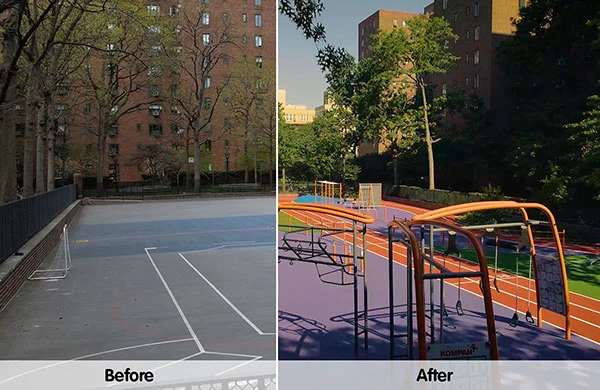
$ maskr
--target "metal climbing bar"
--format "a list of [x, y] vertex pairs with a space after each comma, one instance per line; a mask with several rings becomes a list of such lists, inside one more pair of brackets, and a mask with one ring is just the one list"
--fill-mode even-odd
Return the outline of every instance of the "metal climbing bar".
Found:
[[[318, 204], [307, 204], [283, 203], [278, 205], [278, 211], [289, 210], [310, 213], [318, 213], [351, 221], [351, 227], [337, 228], [334, 221], [332, 226], [306, 227], [298, 231], [311, 231], [310, 239], [299, 239], [291, 237], [293, 232], [286, 232], [279, 247], [278, 261], [282, 261], [311, 263], [316, 265], [319, 278], [326, 283], [353, 286], [354, 322], [354, 354], [358, 357], [360, 335], [364, 337], [364, 350], [368, 349], [368, 292], [366, 268], [367, 241], [366, 236], [368, 224], [376, 222], [371, 216], [334, 206]], [[336, 253], [334, 240], [330, 250], [325, 240], [333, 237], [340, 234], [345, 250], [346, 236], [350, 236], [350, 253]], [[337, 268], [341, 274], [341, 283], [329, 282], [323, 278], [335, 271], [319, 272], [319, 265]], [[362, 280], [363, 299], [361, 311], [359, 303], [359, 280]], [[344, 282], [344, 274], [349, 274], [351, 281], [347, 283]], [[359, 234], [363, 246], [359, 248]], [[362, 319], [362, 330], [358, 325]], [[286, 255], [289, 251], [293, 255]], [[279, 227], [287, 227], [280, 224]]]
[[[566, 267], [563, 247], [555, 219], [551, 211], [543, 205], [538, 203], [521, 203], [514, 201], [487, 201], [463, 204], [446, 207], [415, 216], [412, 221], [429, 221], [470, 212], [504, 209], [518, 209], [523, 217], [523, 222], [526, 226], [528, 239], [531, 245], [531, 253], [533, 265], [536, 290], [537, 326], [542, 329], [543, 321], [543, 308], [551, 310], [565, 317], [565, 339], [571, 340], [570, 303]], [[552, 261], [545, 261], [536, 258], [535, 244], [532, 229], [532, 225], [527, 212], [528, 209], [535, 209], [543, 212], [549, 218], [546, 224], [550, 226], [558, 254], [559, 260], [558, 265]], [[558, 280], [558, 284], [552, 276], [552, 283], [544, 283], [550, 287], [541, 286], [537, 268], [543, 268], [546, 275], [555, 275]]]
[[[424, 281], [439, 279], [441, 283], [445, 279], [465, 277], [479, 277], [483, 296], [487, 328], [489, 352], [490, 359], [494, 360], [498, 360], [498, 350], [491, 293], [490, 288], [489, 277], [486, 257], [482, 247], [478, 239], [472, 232], [447, 222], [437, 220], [413, 221], [406, 223], [406, 228], [421, 227], [424, 225], [451, 230], [464, 236], [470, 241], [477, 254], [480, 271], [476, 272], [451, 272], [433, 259], [433, 251], [430, 256], [426, 256], [415, 257], [414, 269], [415, 287], [415, 292], [417, 304], [417, 327], [419, 360], [423, 360], [427, 359], [428, 352], [427, 345], [427, 337], [425, 324], [426, 320], [425, 308]], [[425, 273], [425, 264], [426, 260], [429, 264], [430, 268], [432, 267], [442, 272], [433, 272]], [[440, 310], [440, 318], [444, 317]], [[433, 321], [433, 317], [429, 320]]]

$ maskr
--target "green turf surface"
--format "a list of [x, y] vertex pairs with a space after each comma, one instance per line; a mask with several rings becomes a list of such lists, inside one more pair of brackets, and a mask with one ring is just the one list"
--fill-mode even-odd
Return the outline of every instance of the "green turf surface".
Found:
[[[596, 299], [600, 299], [600, 260], [596, 265], [586, 266], [587, 262], [598, 256], [576, 255], [571, 256], [566, 256], [567, 275], [569, 284], [569, 291], [575, 292]], [[499, 252], [498, 261], [498, 270], [513, 274], [516, 274], [516, 253]], [[529, 277], [529, 254], [519, 254], [519, 277]], [[461, 257], [472, 262], [476, 262], [476, 257], [474, 249], [461, 249]], [[494, 251], [488, 251], [486, 252], [490, 276], [493, 277], [494, 273]], [[446, 248], [436, 247], [436, 250], [443, 252]], [[532, 278], [534, 272], [532, 268]]]
[[307, 226], [307, 224], [297, 218], [294, 217], [288, 214], [283, 211], [280, 211], [278, 215], [278, 230], [283, 231], [288, 231], [290, 228], [284, 225], [301, 226]]

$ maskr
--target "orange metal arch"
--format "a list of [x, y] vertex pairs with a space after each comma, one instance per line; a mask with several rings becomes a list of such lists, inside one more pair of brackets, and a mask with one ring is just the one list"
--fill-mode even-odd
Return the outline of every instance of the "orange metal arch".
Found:
[[[545, 213], [549, 220], [557, 250], [559, 257], [563, 283], [563, 292], [565, 299], [565, 336], [567, 340], [571, 340], [570, 305], [567, 275], [563, 249], [558, 232], [555, 219], [553, 215], [549, 209], [543, 205], [538, 203], [521, 203], [514, 201], [488, 201], [484, 202], [476, 202], [451, 206], [435, 210], [429, 212], [414, 216], [412, 221], [430, 221], [445, 217], [458, 215], [470, 212], [503, 209], [519, 209], [525, 221], [529, 220], [526, 209], [538, 209]], [[542, 328], [542, 309], [540, 305], [539, 286], [536, 272], [535, 276], [537, 307], [538, 323], [538, 327]], [[528, 236], [532, 246], [531, 254], [534, 262], [535, 260], [535, 246], [531, 226], [527, 225]]]
[[[496, 331], [493, 310], [493, 305], [490, 288], [487, 262], [487, 258], [479, 241], [475, 235], [470, 231], [453, 224], [437, 220], [426, 220], [421, 223], [429, 225], [443, 228], [454, 231], [466, 237], [472, 244], [476, 252], [480, 266], [481, 272], [481, 281], [483, 288], [484, 308], [485, 306], [488, 339], [490, 346], [490, 356], [491, 360], [498, 360], [499, 356]], [[423, 310], [422, 312], [417, 314], [419, 355], [421, 359], [425, 359], [427, 355], [426, 345], [425, 314]], [[423, 288], [424, 284], [422, 272], [424, 268], [423, 259], [418, 256], [419, 265], [415, 264], [415, 278], [416, 286], [415, 290], [417, 297], [417, 307], [425, 304], [423, 293]], [[419, 222], [414, 220], [407, 223], [407, 227], [420, 226]]]
[[316, 212], [335, 216], [347, 219], [353, 221], [366, 224], [370, 224], [375, 222], [375, 219], [369, 215], [365, 215], [354, 211], [334, 206], [318, 204], [302, 203], [303, 204], [291, 203], [283, 203], [278, 205], [278, 210], [294, 210]]

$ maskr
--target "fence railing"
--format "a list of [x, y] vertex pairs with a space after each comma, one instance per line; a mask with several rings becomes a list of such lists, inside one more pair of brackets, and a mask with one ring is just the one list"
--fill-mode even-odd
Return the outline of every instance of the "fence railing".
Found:
[[26, 198], [8, 203], [0, 206], [0, 264], [13, 254], [25, 243], [42, 229], [71, 204], [77, 199], [76, 186], [74, 184]]
[[[118, 183], [112, 183], [104, 187], [103, 191], [99, 191], [93, 187], [84, 187], [83, 192], [84, 197], [101, 198], [126, 199], [139, 199], [152, 198], [164, 196], [173, 196], [198, 193], [197, 192], [184, 186], [173, 186], [149, 182], [122, 182]], [[262, 193], [275, 192], [275, 187], [270, 185], [249, 183], [232, 183], [234, 184], [201, 185], [200, 193], [208, 194], [217, 193]]]

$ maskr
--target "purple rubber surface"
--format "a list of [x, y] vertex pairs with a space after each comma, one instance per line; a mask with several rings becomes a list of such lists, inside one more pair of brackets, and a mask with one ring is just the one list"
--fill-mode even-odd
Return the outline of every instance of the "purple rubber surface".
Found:
[[[279, 358], [286, 360], [305, 359], [328, 360], [340, 360], [355, 359], [354, 348], [353, 285], [339, 286], [323, 283], [319, 278], [314, 264], [295, 262], [290, 265], [289, 261], [282, 260], [279, 267]], [[545, 323], [543, 329], [538, 329], [535, 324], [525, 323], [524, 313], [519, 313], [520, 322], [517, 327], [508, 326], [515, 310], [495, 304], [494, 309], [500, 359], [525, 360], [593, 360], [600, 359], [600, 346], [573, 334], [570, 342], [564, 339], [564, 331]], [[359, 342], [360, 348], [358, 359], [389, 359], [388, 260], [369, 252], [367, 259], [367, 272], [369, 315], [368, 349], [364, 351], [362, 335]], [[458, 292], [456, 287], [445, 284], [445, 303], [449, 315], [444, 318], [444, 343], [479, 341], [487, 341], [487, 334], [483, 312], [483, 299], [462, 289], [461, 300], [465, 315], [458, 316], [455, 308]], [[406, 332], [406, 267], [394, 263], [395, 286], [394, 290], [395, 308], [394, 320], [396, 333]], [[397, 339], [396, 344], [396, 353], [404, 353], [406, 349], [405, 339]], [[436, 337], [438, 337], [439, 307], [436, 307]], [[359, 284], [359, 301], [362, 308], [362, 280]], [[435, 302], [439, 304], [439, 292], [435, 283]], [[330, 280], [339, 277], [339, 273], [332, 273], [326, 277]], [[426, 302], [429, 298], [429, 288], [426, 282]], [[280, 255], [291, 253], [280, 250]], [[319, 266], [325, 272], [328, 267]], [[343, 250], [338, 247], [337, 253]]]

